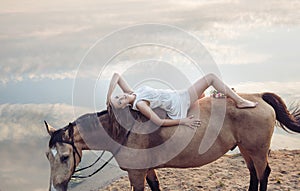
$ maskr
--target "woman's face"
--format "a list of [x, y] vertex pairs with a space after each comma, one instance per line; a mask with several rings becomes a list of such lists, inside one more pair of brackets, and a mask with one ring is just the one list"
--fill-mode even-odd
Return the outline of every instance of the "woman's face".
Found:
[[112, 96], [111, 98], [111, 102], [114, 107], [118, 109], [125, 108], [129, 103], [129, 95], [125, 93], [115, 96]]

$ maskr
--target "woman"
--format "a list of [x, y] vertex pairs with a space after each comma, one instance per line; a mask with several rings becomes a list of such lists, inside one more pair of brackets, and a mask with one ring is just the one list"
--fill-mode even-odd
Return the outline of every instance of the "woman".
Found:
[[[111, 80], [107, 96], [107, 107], [110, 103], [116, 109], [124, 108], [128, 105], [132, 105], [132, 108], [139, 111], [157, 125], [162, 126], [185, 125], [194, 128], [200, 126], [200, 120], [190, 116], [187, 117], [188, 110], [195, 101], [203, 97], [203, 93], [209, 86], [213, 86], [218, 91], [224, 93], [235, 101], [237, 108], [252, 108], [256, 107], [257, 103], [242, 98], [226, 85], [214, 74], [209, 74], [198, 80], [190, 87], [186, 90], [179, 91], [155, 89], [145, 86], [139, 88], [135, 91], [133, 91], [124, 79], [124, 78], [117, 73], [115, 73]], [[152, 109], [157, 107], [160, 107], [166, 111], [170, 119], [161, 119]], [[112, 97], [112, 93], [117, 85], [118, 84], [124, 93], [118, 96]]]

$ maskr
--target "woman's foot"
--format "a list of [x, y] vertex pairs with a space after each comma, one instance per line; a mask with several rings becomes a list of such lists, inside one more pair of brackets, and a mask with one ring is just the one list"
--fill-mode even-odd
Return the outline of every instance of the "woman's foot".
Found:
[[242, 109], [251, 108], [255, 108], [258, 104], [258, 102], [253, 102], [248, 100], [244, 100], [240, 102], [236, 105], [237, 108]]

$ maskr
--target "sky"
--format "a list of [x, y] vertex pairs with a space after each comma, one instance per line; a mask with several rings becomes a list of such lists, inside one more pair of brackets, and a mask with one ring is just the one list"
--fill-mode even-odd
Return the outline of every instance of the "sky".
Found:
[[[62, 0], [42, 1], [30, 0], [22, 2], [15, 0], [0, 0], [0, 145], [0, 152], [2, 167], [0, 175], [0, 190], [6, 191], [15, 190], [44, 190], [48, 185], [49, 165], [44, 155], [48, 138], [42, 120], [46, 120], [57, 129], [77, 118], [82, 113], [105, 110], [105, 98], [109, 80], [114, 72], [121, 72], [133, 87], [150, 82], [158, 87], [184, 88], [208, 72], [216, 72], [230, 87], [234, 87], [239, 92], [258, 92], [271, 91], [281, 96], [289, 104], [300, 100], [300, 77], [299, 72], [300, 53], [300, 1], [296, 0], [285, 1], [281, 0], [257, 1], [233, 0], [191, 1], [193, 0], [159, 1], [130, 0], [112, 1], [104, 0], [100, 1], [92, 0], [83, 1], [75, 0]], [[299, 147], [299, 136], [278, 132], [273, 140], [275, 149]], [[26, 172], [36, 177], [41, 177], [36, 180], [27, 176]]]

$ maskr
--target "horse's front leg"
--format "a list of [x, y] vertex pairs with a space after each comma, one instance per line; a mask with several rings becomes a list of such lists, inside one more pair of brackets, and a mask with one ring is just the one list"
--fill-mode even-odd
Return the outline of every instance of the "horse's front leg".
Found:
[[159, 184], [159, 181], [157, 177], [156, 173], [154, 169], [150, 169], [147, 173], [147, 175], [146, 179], [148, 184], [152, 191], [161, 191]]
[[140, 170], [128, 170], [128, 176], [130, 181], [131, 187], [131, 191], [144, 191], [145, 185], [145, 180], [147, 173], [148, 170], [143, 170], [144, 169]]

